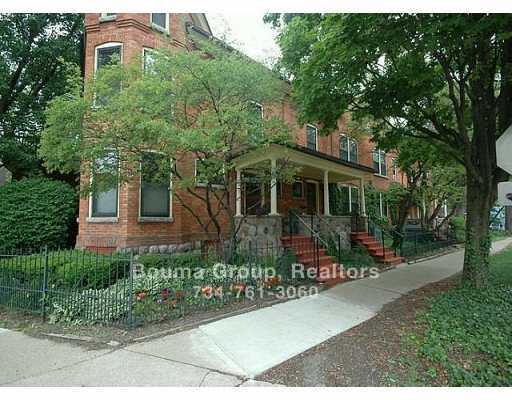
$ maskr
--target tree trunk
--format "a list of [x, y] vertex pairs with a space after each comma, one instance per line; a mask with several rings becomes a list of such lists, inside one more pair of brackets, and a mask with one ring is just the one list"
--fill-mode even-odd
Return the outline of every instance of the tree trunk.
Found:
[[466, 236], [463, 275], [463, 282], [478, 288], [483, 286], [488, 282], [489, 268], [490, 239], [489, 234], [490, 211], [493, 201], [493, 195], [491, 190], [488, 190], [472, 178], [468, 177], [467, 188], [467, 197]]

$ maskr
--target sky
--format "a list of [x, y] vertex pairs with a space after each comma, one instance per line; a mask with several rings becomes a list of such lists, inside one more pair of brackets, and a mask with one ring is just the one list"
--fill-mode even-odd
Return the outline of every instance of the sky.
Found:
[[219, 38], [224, 39], [230, 44], [252, 58], [269, 66], [279, 57], [280, 53], [279, 48], [275, 41], [276, 32], [268, 25], [263, 22], [264, 13], [238, 14], [219, 14], [207, 13], [206, 16], [214, 35]]

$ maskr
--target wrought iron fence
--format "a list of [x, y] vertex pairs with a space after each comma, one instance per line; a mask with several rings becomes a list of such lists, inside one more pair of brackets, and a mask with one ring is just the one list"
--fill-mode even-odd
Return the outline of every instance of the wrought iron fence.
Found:
[[199, 252], [176, 254], [148, 254], [137, 256], [120, 253], [108, 254], [79, 250], [50, 250], [46, 248], [38, 251], [4, 251], [0, 253], [0, 305], [10, 308], [23, 310], [38, 314], [52, 322], [97, 323], [112, 324], [130, 327], [152, 321], [181, 317], [197, 311], [220, 307], [247, 299], [248, 292], [274, 286], [288, 280], [287, 274], [295, 260], [294, 256], [274, 243], [248, 244], [232, 250], [205, 247]]

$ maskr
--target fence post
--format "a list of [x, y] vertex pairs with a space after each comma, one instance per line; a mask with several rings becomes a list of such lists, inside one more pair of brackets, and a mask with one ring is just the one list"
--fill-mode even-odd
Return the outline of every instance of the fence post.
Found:
[[41, 308], [42, 320], [45, 321], [46, 317], [46, 304], [47, 300], [48, 284], [48, 248], [46, 245], [44, 249], [43, 266], [43, 273], [42, 296], [42, 301]]
[[128, 328], [129, 330], [133, 329], [134, 325], [133, 316], [133, 304], [134, 296], [133, 289], [134, 271], [133, 252], [130, 252], [129, 274], [128, 291], [129, 289], [128, 298]]
[[416, 258], [417, 254], [417, 236], [418, 236], [417, 232], [415, 232], [414, 237], [414, 255]]

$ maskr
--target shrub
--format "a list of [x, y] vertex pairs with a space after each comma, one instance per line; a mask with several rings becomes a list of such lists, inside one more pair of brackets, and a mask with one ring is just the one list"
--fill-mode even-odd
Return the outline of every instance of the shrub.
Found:
[[455, 232], [455, 236], [457, 241], [460, 242], [464, 242], [465, 240], [465, 221], [464, 217], [453, 217], [450, 221], [450, 223]]
[[[87, 251], [76, 250], [48, 252], [48, 286], [52, 289], [61, 289], [86, 288], [97, 289], [106, 288], [129, 274], [129, 261], [127, 257], [122, 255], [102, 255]], [[0, 280], [4, 281], [7, 285], [15, 283], [25, 287], [40, 286], [42, 282], [44, 263], [44, 253], [33, 255], [19, 256], [0, 259]]]
[[185, 253], [183, 254], [174, 254], [170, 255], [160, 254], [149, 254], [140, 256], [137, 260], [137, 263], [143, 265], [146, 270], [154, 268], [157, 269], [167, 268], [178, 269], [187, 269], [194, 270], [205, 267], [209, 263], [203, 259], [200, 254], [194, 253]]
[[70, 233], [76, 217], [77, 203], [77, 197], [73, 188], [62, 182], [39, 178], [35, 179], [24, 179], [20, 181], [14, 181], [5, 185], [0, 188], [0, 248], [37, 248], [45, 246], [54, 247], [64, 246], [70, 244]]

